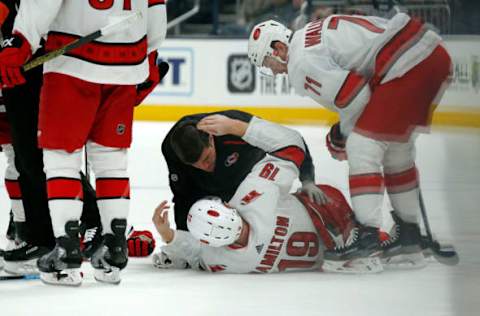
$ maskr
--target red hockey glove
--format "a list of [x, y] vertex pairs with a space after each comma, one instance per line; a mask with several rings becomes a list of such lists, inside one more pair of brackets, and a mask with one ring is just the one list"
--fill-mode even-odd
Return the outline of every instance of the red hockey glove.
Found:
[[149, 63], [149, 76], [147, 80], [137, 86], [137, 96], [135, 105], [139, 105], [153, 90], [160, 82], [167, 73], [169, 69], [169, 65], [165, 62], [161, 62], [157, 67], [156, 63], [158, 54], [157, 51], [153, 51], [148, 55]]
[[145, 257], [150, 255], [154, 251], [156, 243], [154, 238], [151, 232], [147, 230], [143, 231], [133, 231], [129, 236], [127, 240], [128, 246], [128, 255], [131, 257]]
[[0, 84], [7, 87], [24, 84], [26, 81], [22, 73], [21, 68], [23, 65], [32, 55], [31, 46], [22, 34], [16, 33], [10, 38], [3, 40], [0, 52]]
[[341, 133], [340, 128], [340, 122], [336, 122], [331, 128], [329, 132], [326, 137], [326, 144], [329, 151], [332, 157], [337, 160], [342, 161], [347, 159], [347, 155], [345, 150], [345, 146], [346, 140]]

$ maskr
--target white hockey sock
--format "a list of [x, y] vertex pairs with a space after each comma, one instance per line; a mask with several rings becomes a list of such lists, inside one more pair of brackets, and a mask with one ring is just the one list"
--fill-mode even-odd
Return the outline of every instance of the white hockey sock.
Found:
[[382, 223], [382, 209], [384, 193], [384, 188], [383, 177], [381, 173], [368, 173], [366, 174], [350, 175], [349, 180], [351, 198], [354, 212], [357, 219], [362, 225], [374, 227], [381, 227]]
[[18, 180], [19, 174], [15, 166], [14, 159], [14, 153], [13, 146], [9, 144], [2, 145], [2, 149], [6, 156], [7, 160], [7, 167], [5, 171], [5, 184], [9, 197], [11, 201], [11, 208], [13, 213], [13, 217], [15, 222], [25, 222], [26, 218], [22, 199], [22, 195], [20, 186]]
[[104, 234], [112, 233], [111, 226], [112, 219], [127, 219], [129, 211], [130, 193], [130, 189], [129, 180], [127, 172], [127, 149], [123, 148], [115, 148], [103, 146], [90, 141], [87, 145], [89, 159], [96, 177], [96, 186], [97, 202], [99, 209]]
[[57, 237], [66, 236], [65, 227], [66, 222], [74, 220], [78, 221], [81, 215], [83, 206], [83, 191], [80, 179], [80, 174], [82, 159], [82, 150], [77, 150], [71, 153], [61, 150], [52, 150], [44, 149], [43, 153], [44, 161], [44, 167], [47, 179], [47, 191], [54, 235]]
[[420, 212], [420, 208], [418, 184], [418, 175], [415, 166], [403, 171], [394, 173], [385, 173], [385, 180], [386, 186], [392, 205], [401, 219], [406, 222], [413, 223], [418, 223], [418, 215]]

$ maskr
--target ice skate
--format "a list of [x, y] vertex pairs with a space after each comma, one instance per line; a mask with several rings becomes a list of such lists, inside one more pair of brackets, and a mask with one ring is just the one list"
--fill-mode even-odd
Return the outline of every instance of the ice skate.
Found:
[[[11, 221], [9, 228], [10, 234], [7, 233], [8, 245], [4, 253], [4, 270], [8, 273], [18, 275], [38, 274], [38, 271], [36, 263], [38, 259], [50, 250], [47, 248], [34, 245], [26, 241], [25, 226], [25, 222], [15, 222]], [[15, 236], [15, 240], [11, 239]]]
[[379, 256], [380, 252], [378, 232], [378, 228], [370, 227], [358, 226], [353, 228], [344, 246], [338, 246], [331, 250], [325, 251], [324, 262], [322, 268], [324, 272], [349, 273], [377, 273], [383, 271], [383, 268]]
[[2, 270], [4, 266], [4, 262], [3, 258], [4, 254], [4, 250], [0, 249], [0, 270]]
[[411, 269], [422, 268], [426, 266], [426, 261], [423, 252], [422, 253], [420, 227], [415, 223], [405, 223], [393, 210], [391, 213], [394, 220], [394, 224], [389, 239], [381, 243], [382, 253], [381, 258], [385, 268], [392, 269]]
[[103, 245], [97, 249], [91, 258], [91, 263], [95, 270], [94, 276], [97, 281], [106, 283], [119, 284], [121, 280], [120, 275], [121, 270], [126, 267], [128, 260], [128, 255], [127, 244], [125, 235], [126, 227], [126, 219], [114, 219], [111, 225], [113, 234], [108, 233], [103, 236]]
[[69, 221], [65, 226], [67, 236], [64, 236], [57, 238], [55, 248], [50, 252], [39, 259], [37, 263], [40, 273], [40, 277], [43, 282], [47, 284], [57, 285], [78, 286], [82, 284], [82, 275], [80, 271], [82, 256], [80, 251], [79, 230], [78, 222], [74, 221]]
[[36, 263], [38, 259], [45, 254], [49, 252], [49, 248], [36, 246], [24, 241], [23, 241], [18, 244], [15, 242], [13, 247], [5, 251], [4, 256], [4, 268], [5, 272], [18, 275], [37, 274], [39, 273]]

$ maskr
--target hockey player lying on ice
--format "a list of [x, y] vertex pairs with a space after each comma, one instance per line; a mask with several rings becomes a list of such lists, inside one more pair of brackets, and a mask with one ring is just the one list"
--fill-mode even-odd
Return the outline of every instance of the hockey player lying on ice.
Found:
[[[296, 131], [286, 128], [280, 133], [270, 133], [271, 123], [254, 117], [249, 123], [241, 122], [221, 124], [222, 120], [210, 117], [208, 124], [201, 121], [198, 126], [218, 135], [231, 133], [234, 125], [235, 131], [245, 141], [270, 153], [278, 153], [280, 148], [289, 148], [288, 155], [268, 154], [255, 165], [227, 204], [223, 204], [219, 199], [202, 199], [191, 207], [187, 221], [189, 232], [172, 230], [167, 219], [167, 201], [162, 202], [155, 211], [153, 218], [154, 224], [167, 245], [162, 247], [162, 251], [154, 256], [154, 264], [160, 268], [186, 268], [187, 264], [196, 269], [236, 273], [259, 272], [275, 272], [289, 270], [313, 270], [322, 267], [324, 250], [340, 246], [357, 234], [351, 209], [340, 192], [330, 186], [320, 186], [327, 195], [330, 201], [323, 205], [315, 204], [303, 195], [293, 195], [289, 193], [294, 180], [298, 178], [300, 166], [305, 154], [305, 148], [301, 137]], [[378, 255], [373, 257], [357, 259], [340, 266], [333, 262], [323, 264], [323, 270], [343, 272], [378, 272], [383, 269]]]
[[[320, 205], [312, 202], [303, 194], [287, 194], [295, 175], [295, 171], [285, 163], [270, 157], [255, 167], [239, 188], [228, 205], [215, 197], [201, 199], [193, 205], [189, 213], [187, 224], [190, 231], [172, 230], [169, 226], [166, 201], [162, 202], [155, 211], [153, 219], [155, 226], [167, 245], [163, 246], [160, 253], [154, 255], [154, 265], [159, 268], [192, 268], [198, 270], [229, 273], [268, 273], [272, 272], [321, 270], [323, 261], [323, 251], [344, 243], [354, 227], [352, 211], [341, 192], [331, 186], [321, 185], [322, 190], [330, 200], [329, 204]], [[322, 268], [327, 271], [350, 272], [380, 272], [382, 268], [379, 258], [367, 262], [355, 261], [348, 267], [336, 267], [325, 264]], [[280, 168], [279, 177], [272, 181], [261, 176], [271, 168]]]

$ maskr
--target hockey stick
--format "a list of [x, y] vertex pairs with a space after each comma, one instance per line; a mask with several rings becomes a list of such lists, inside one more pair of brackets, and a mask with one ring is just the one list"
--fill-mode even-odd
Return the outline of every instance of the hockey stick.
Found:
[[142, 12], [136, 12], [131, 14], [96, 31], [78, 39], [60, 48], [38, 57], [25, 64], [23, 67], [23, 71], [28, 71], [42, 64], [63, 54], [103, 36], [105, 36], [126, 28], [134, 23], [138, 19], [142, 17]]
[[458, 264], [459, 260], [458, 254], [452, 245], [441, 245], [438, 241], [433, 239], [433, 236], [431, 231], [421, 190], [419, 189], [419, 194], [420, 208], [422, 217], [426, 232], [426, 236], [422, 236], [421, 245], [423, 250], [430, 249], [432, 252], [432, 254], [438, 262], [447, 265], [454, 265]]
[[1, 275], [0, 277], [0, 281], [17, 280], [36, 280], [40, 278], [41, 277], [37, 274], [28, 274], [26, 275]]

